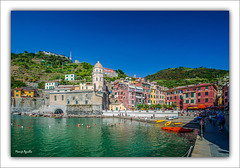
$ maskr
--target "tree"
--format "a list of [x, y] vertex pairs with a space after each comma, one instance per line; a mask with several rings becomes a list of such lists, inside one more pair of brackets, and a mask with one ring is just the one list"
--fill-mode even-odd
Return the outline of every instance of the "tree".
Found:
[[15, 80], [12, 76], [11, 79], [11, 89], [23, 87], [27, 86], [26, 85], [26, 84], [18, 80]]
[[38, 88], [40, 89], [44, 89], [45, 87], [45, 82], [41, 81], [43, 82], [38, 83]]
[[168, 105], [164, 104], [163, 106], [165, 109], [168, 108]]

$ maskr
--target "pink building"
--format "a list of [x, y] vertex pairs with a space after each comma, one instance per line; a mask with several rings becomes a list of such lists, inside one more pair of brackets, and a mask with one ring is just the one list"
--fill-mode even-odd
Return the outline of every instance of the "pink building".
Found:
[[222, 103], [225, 107], [229, 105], [229, 82], [227, 82], [226, 85], [223, 86], [222, 93]]
[[177, 104], [177, 107], [182, 110], [193, 109], [198, 109], [206, 107], [215, 106], [217, 105], [217, 89], [215, 85], [210, 83], [209, 84], [205, 83], [206, 84], [192, 85], [178, 87], [171, 89], [167, 90], [166, 100], [166, 104]]
[[112, 77], [118, 77], [118, 73], [112, 69], [107, 68], [103, 68], [103, 69], [105, 76]]

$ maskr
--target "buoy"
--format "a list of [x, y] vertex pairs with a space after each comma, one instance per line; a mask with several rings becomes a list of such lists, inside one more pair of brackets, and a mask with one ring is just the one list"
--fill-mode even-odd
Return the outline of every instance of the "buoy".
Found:
[[19, 128], [19, 125], [18, 126]]
[[96, 123], [95, 124], [96, 126]]
[[120, 126], [120, 123], [119, 124]]
[[68, 128], [68, 125], [67, 126]]
[[30, 127], [29, 128], [30, 130]]

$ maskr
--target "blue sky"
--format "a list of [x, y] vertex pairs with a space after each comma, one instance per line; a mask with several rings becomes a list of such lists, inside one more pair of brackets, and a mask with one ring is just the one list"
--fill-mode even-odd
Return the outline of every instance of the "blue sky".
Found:
[[11, 16], [11, 52], [18, 53], [25, 51], [31, 52], [35, 52], [44, 50], [69, 56], [72, 51], [72, 59], [82, 62], [88, 62], [94, 65], [99, 60], [104, 67], [115, 69], [121, 69], [128, 75], [132, 76], [135, 74], [142, 77], [152, 74], [164, 69], [177, 67], [181, 66], [186, 67], [196, 68], [201, 66], [211, 68], [229, 70], [229, 11], [12, 11]]

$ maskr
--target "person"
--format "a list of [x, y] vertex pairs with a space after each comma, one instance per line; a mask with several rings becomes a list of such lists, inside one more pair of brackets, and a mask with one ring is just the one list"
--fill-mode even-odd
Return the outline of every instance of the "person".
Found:
[[212, 121], [212, 125], [215, 127], [216, 120], [216, 116], [213, 112], [213, 115], [211, 117]]
[[223, 118], [221, 114], [218, 114], [217, 117], [217, 119], [219, 131], [222, 131], [223, 129], [223, 125], [222, 124], [223, 122]]
[[203, 133], [205, 129], [205, 126], [204, 128], [205, 124], [204, 119], [201, 119], [200, 124], [200, 126], [202, 127]]
[[209, 121], [211, 125], [212, 123], [212, 117], [210, 113], [209, 115]]

